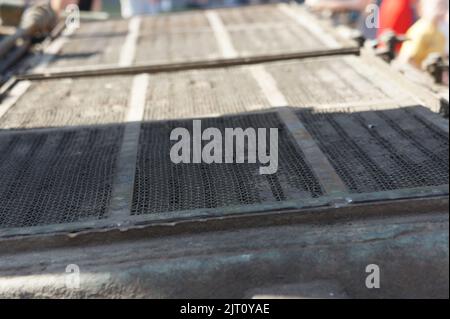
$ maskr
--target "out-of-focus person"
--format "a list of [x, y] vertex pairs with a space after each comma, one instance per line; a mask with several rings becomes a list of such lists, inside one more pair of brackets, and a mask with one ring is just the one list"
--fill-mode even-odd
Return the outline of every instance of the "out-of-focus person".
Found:
[[400, 53], [400, 62], [406, 62], [418, 68], [422, 68], [422, 64], [430, 54], [439, 54], [443, 56], [446, 54], [446, 44], [447, 40], [445, 35], [441, 30], [441, 25], [445, 23], [449, 5], [448, 0], [421, 0], [419, 10], [421, 18], [407, 31], [406, 36], [408, 40], [404, 44]]

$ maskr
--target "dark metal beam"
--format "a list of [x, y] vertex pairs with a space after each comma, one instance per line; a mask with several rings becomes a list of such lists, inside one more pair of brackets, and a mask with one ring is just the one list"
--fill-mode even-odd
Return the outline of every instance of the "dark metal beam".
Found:
[[62, 69], [54, 71], [50, 70], [48, 72], [24, 74], [16, 76], [18, 80], [41, 80], [66, 78], [89, 77], [119, 75], [130, 75], [144, 73], [151, 73], [172, 72], [199, 69], [219, 68], [279, 61], [329, 56], [344, 55], [359, 55], [360, 51], [358, 47], [345, 48], [291, 53], [285, 54], [265, 55], [250, 57], [243, 57], [228, 59], [206, 60], [201, 61], [161, 64], [151, 64], [137, 65], [128, 67], [110, 66], [101, 66], [87, 67], [80, 70], [72, 69]]

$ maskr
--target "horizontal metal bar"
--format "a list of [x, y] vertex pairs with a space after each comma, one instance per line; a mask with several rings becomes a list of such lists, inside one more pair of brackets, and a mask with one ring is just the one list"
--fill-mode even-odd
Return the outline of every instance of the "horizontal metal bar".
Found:
[[[3, 238], [22, 236], [33, 236], [49, 234], [66, 234], [88, 231], [100, 232], [113, 229], [125, 230], [142, 225], [175, 223], [195, 220], [202, 221], [213, 218], [224, 219], [234, 217], [254, 215], [257, 220], [260, 214], [279, 214], [284, 211], [288, 212], [294, 210], [300, 214], [304, 210], [321, 207], [330, 209], [345, 208], [351, 209], [353, 205], [366, 204], [376, 206], [382, 202], [387, 203], [402, 200], [426, 200], [446, 196], [448, 202], [449, 185], [444, 185], [436, 187], [427, 187], [359, 194], [337, 194], [315, 198], [241, 206], [235, 206], [189, 210], [129, 216], [125, 218], [111, 219], [100, 219], [83, 222], [26, 227], [0, 229], [0, 243]], [[416, 213], [420, 212], [418, 207]], [[430, 206], [430, 210], [435, 208]]]
[[244, 57], [225, 59], [205, 60], [190, 62], [159, 64], [151, 64], [137, 65], [125, 67], [113, 66], [102, 66], [86, 67], [82, 69], [65, 69], [54, 71], [24, 74], [16, 76], [18, 80], [42, 80], [68, 78], [121, 75], [132, 75], [142, 73], [151, 73], [172, 72], [199, 69], [218, 68], [237, 66], [279, 61], [339, 55], [359, 55], [360, 51], [358, 47], [343, 48], [302, 52], [283, 54], [265, 55], [248, 57]]

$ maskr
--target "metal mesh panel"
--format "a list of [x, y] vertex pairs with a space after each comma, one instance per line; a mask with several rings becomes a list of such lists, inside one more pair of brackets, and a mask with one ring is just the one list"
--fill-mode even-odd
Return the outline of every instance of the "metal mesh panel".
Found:
[[319, 183], [306, 163], [301, 152], [294, 146], [293, 142], [275, 114], [260, 114], [255, 115], [208, 119], [202, 120], [202, 128], [215, 127], [224, 132], [224, 128], [279, 128], [279, 165], [277, 173], [270, 175], [259, 175], [260, 164], [192, 164], [173, 164], [170, 158], [170, 148], [175, 142], [169, 139], [172, 128], [185, 127], [192, 133], [192, 121], [174, 121], [149, 124], [143, 124], [141, 133], [132, 210], [132, 214], [145, 214], [207, 208], [212, 208], [241, 205], [255, 204], [293, 199], [312, 198], [322, 195], [322, 191]]
[[116, 157], [119, 150], [122, 132], [122, 128], [117, 127], [109, 128], [74, 130], [33, 133], [3, 133], [0, 137], [0, 228], [13, 227], [21, 227], [76, 222], [103, 218], [109, 202]]
[[309, 111], [301, 111], [297, 114], [308, 130], [318, 142], [321, 149], [326, 155], [343, 181], [353, 193], [362, 193], [431, 186], [448, 185], [448, 135], [416, 115], [412, 109], [397, 109], [386, 111], [349, 113], [313, 113]]

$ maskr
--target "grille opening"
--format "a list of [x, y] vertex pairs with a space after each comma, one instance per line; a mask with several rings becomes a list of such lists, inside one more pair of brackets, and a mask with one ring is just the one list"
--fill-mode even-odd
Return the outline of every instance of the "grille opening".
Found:
[[174, 128], [181, 127], [185, 128], [192, 132], [192, 120], [174, 121], [142, 124], [132, 207], [132, 214], [136, 215], [198, 209], [258, 204], [292, 199], [315, 198], [324, 195], [321, 186], [308, 165], [305, 161], [303, 155], [296, 147], [293, 141], [275, 113], [236, 116], [227, 118], [218, 118], [202, 119], [202, 129], [213, 127], [218, 128], [224, 137], [224, 128], [279, 128], [279, 162], [277, 174], [269, 175], [259, 175], [260, 163], [226, 164], [173, 164], [170, 158], [170, 148], [177, 141], [170, 141], [170, 133]]
[[121, 126], [116, 126], [105, 128], [88, 128], [69, 130], [55, 130], [44, 132], [9, 133], [0, 135], [0, 228], [27, 227], [45, 225], [77, 222], [100, 219], [104, 218], [108, 207], [114, 174], [116, 158], [119, 151], [123, 130]]
[[353, 113], [336, 112], [332, 113], [315, 113], [311, 111], [298, 111], [297, 115], [315, 139], [322, 151], [326, 155], [338, 174], [352, 193], [365, 193], [432, 186], [448, 185], [448, 150], [448, 135], [416, 114], [412, 108], [403, 108], [383, 111], [373, 111]]

